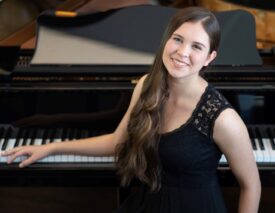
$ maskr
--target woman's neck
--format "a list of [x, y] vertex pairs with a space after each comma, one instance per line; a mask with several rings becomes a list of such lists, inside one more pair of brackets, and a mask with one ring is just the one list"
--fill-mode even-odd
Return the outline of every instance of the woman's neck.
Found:
[[187, 99], [194, 98], [201, 95], [208, 83], [204, 79], [199, 76], [197, 77], [199, 78], [185, 79], [179, 79], [181, 80], [170, 78], [168, 79], [169, 91], [169, 96], [174, 99]]

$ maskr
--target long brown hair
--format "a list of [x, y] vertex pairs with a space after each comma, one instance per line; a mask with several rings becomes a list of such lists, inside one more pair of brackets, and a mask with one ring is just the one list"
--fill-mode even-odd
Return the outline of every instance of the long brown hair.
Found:
[[133, 109], [130, 118], [127, 129], [128, 135], [126, 142], [119, 144], [116, 149], [118, 174], [121, 175], [121, 182], [123, 186], [127, 186], [135, 178], [149, 185], [149, 186], [152, 191], [160, 189], [160, 165], [158, 155], [158, 144], [160, 137], [160, 132], [162, 117], [163, 106], [169, 94], [167, 79], [167, 71], [163, 63], [162, 58], [164, 47], [167, 41], [171, 36], [175, 30], [179, 28], [184, 22], [201, 22], [210, 39], [210, 53], [218, 48], [220, 37], [220, 31], [218, 23], [214, 15], [206, 9], [198, 7], [190, 7], [181, 9], [172, 17], [164, 34], [159, 50], [156, 55], [154, 62], [143, 84], [143, 85], [140, 97]]

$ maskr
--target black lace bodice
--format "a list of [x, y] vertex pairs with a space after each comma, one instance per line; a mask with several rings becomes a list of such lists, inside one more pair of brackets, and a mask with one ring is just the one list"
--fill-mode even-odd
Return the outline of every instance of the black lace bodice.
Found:
[[[162, 175], [161, 179], [164, 184], [173, 184], [178, 181], [178, 183], [186, 185], [201, 185], [208, 184], [212, 181], [205, 183], [209, 176], [205, 171], [215, 173], [222, 153], [216, 144], [213, 140], [213, 130], [215, 121], [222, 111], [232, 106], [227, 101], [212, 85], [208, 85], [205, 90], [187, 122], [178, 128], [170, 132], [163, 134], [160, 140], [159, 147], [159, 153], [162, 166]], [[192, 175], [187, 177], [185, 174], [189, 174], [194, 172], [204, 176], [204, 179], [198, 179], [198, 182], [194, 183], [193, 180], [197, 178]], [[172, 181], [171, 177], [174, 177]], [[193, 177], [190, 180], [189, 177]]]

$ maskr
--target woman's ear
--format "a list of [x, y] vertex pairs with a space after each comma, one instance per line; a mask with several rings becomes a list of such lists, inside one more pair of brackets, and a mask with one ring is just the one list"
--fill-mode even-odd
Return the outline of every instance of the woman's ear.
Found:
[[212, 62], [216, 57], [217, 56], [217, 52], [216, 51], [212, 51], [208, 56], [207, 60], [205, 62], [204, 66], [208, 66], [208, 64]]

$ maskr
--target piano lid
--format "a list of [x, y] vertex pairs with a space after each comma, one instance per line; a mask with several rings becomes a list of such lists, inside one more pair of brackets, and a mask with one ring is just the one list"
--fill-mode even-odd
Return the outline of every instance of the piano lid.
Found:
[[[152, 65], [155, 54], [160, 44], [163, 33], [170, 18], [177, 10], [176, 8], [146, 5], [147, 6], [135, 6], [113, 10], [106, 12], [91, 14], [79, 14], [76, 16], [64, 17], [55, 15], [54, 11], [47, 11], [40, 16], [37, 21], [38, 26], [37, 31], [38, 37], [34, 57], [32, 58], [31, 65]], [[212, 65], [227, 65], [231, 66], [252, 65], [261, 65], [262, 61], [256, 47], [255, 24], [254, 17], [246, 11], [236, 10], [215, 13], [221, 26], [222, 34], [222, 38], [218, 56]]]

